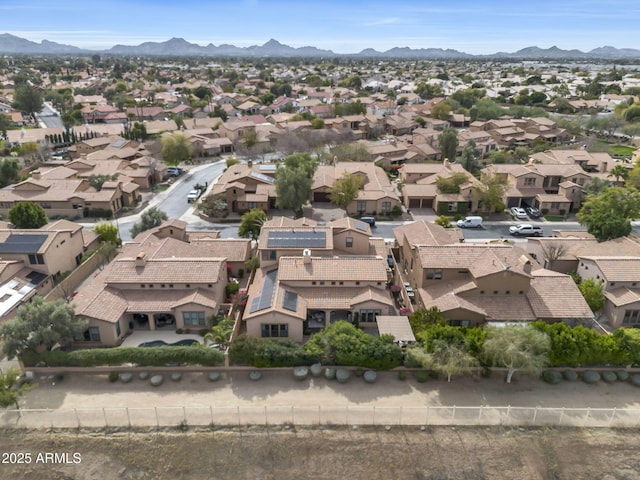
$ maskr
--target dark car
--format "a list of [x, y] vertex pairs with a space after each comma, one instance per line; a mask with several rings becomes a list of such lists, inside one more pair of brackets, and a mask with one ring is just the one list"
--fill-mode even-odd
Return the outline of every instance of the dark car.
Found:
[[370, 216], [364, 216], [366, 217], [361, 217], [360, 220], [366, 223], [368, 223], [371, 227], [375, 227], [375, 218]]
[[540, 212], [537, 208], [531, 207], [526, 207], [525, 209], [527, 213], [530, 218], [539, 218], [540, 216]]

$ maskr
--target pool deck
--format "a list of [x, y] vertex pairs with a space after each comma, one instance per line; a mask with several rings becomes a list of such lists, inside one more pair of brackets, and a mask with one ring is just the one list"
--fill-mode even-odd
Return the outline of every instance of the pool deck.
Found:
[[173, 343], [187, 339], [194, 339], [202, 343], [202, 337], [197, 334], [178, 334], [173, 331], [168, 331], [156, 330], [154, 331], [135, 331], [124, 340], [121, 346], [129, 347], [133, 347], [145, 342], [160, 340], [164, 341], [167, 343]]

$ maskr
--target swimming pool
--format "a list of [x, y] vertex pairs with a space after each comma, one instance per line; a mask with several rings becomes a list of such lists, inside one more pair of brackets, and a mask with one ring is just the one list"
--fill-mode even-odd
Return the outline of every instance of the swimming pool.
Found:
[[174, 346], [189, 346], [201, 343], [195, 339], [184, 339], [173, 343], [168, 343], [162, 340], [159, 340], [144, 342], [138, 345], [138, 347], [151, 347]]

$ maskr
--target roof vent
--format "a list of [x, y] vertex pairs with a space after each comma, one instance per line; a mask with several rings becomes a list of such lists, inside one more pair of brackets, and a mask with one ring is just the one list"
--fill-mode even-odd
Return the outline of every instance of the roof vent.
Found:
[[311, 262], [311, 250], [307, 249], [304, 249], [303, 252], [303, 260], [305, 264], [310, 264]]

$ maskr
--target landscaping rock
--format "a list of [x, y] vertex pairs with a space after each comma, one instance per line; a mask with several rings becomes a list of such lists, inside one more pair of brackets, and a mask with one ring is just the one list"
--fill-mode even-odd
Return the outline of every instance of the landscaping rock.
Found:
[[631, 383], [635, 386], [640, 387], [640, 374], [635, 374], [631, 375]]
[[171, 374], [171, 380], [175, 382], [176, 382], [180, 381], [182, 377], [182, 373], [178, 372], [175, 372]]
[[249, 373], [249, 376], [250, 380], [255, 381], [256, 381], [260, 380], [262, 375], [260, 371], [254, 370]]
[[128, 373], [123, 373], [120, 375], [120, 379], [122, 383], [127, 383], [131, 382], [133, 378], [133, 375], [134, 374], [126, 372]]
[[351, 373], [350, 371], [344, 368], [338, 368], [336, 371], [335, 377], [339, 384], [340, 383], [345, 383], [349, 380]]
[[149, 372], [145, 371], [139, 373], [139, 379], [141, 380], [145, 380], [149, 378]]
[[218, 381], [221, 377], [221, 376], [220, 372], [210, 372], [208, 375], [208, 377], [209, 381], [214, 382]]
[[598, 382], [601, 378], [600, 374], [598, 372], [590, 370], [586, 370], [583, 374], [583, 381], [586, 383], [590, 384], [594, 384]]
[[294, 378], [301, 381], [306, 379], [310, 370], [306, 367], [297, 367], [293, 369], [293, 374]]
[[629, 378], [629, 373], [625, 370], [618, 370], [615, 372], [619, 381], [627, 381]]
[[551, 384], [557, 384], [561, 382], [563, 377], [563, 375], [559, 372], [554, 370], [551, 370], [543, 372], [542, 377], [545, 382]]
[[151, 385], [155, 387], [162, 385], [164, 379], [163, 375], [159, 374], [151, 377], [150, 380]]
[[310, 372], [313, 377], [320, 377], [322, 373], [322, 365], [319, 363], [317, 363], [310, 366]]
[[335, 369], [331, 368], [326, 368], [325, 371], [325, 378], [329, 380], [335, 379], [335, 373], [336, 375]]
[[363, 377], [364, 381], [367, 383], [375, 383], [377, 379], [377, 372], [372, 370], [368, 370], [364, 372]]
[[565, 380], [570, 381], [576, 381], [578, 378], [578, 374], [573, 370], [564, 370], [562, 374]]
[[613, 371], [606, 371], [602, 372], [601, 376], [604, 381], [608, 383], [612, 383], [616, 382], [618, 378], [615, 372]]

